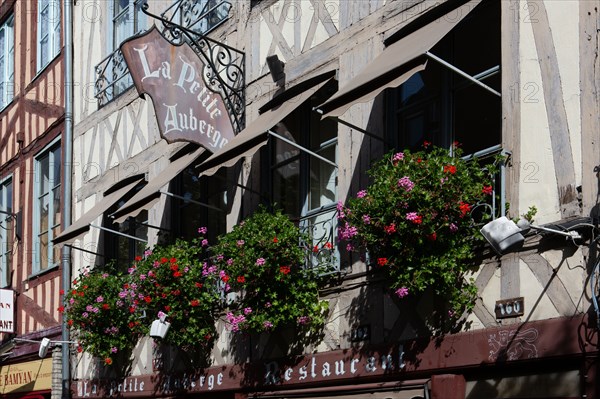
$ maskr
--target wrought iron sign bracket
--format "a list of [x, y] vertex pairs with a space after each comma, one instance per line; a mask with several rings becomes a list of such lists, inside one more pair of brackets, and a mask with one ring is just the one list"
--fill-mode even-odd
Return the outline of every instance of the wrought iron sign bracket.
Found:
[[203, 76], [203, 80], [212, 91], [220, 93], [223, 97], [225, 105], [235, 132], [241, 131], [245, 125], [245, 53], [186, 27], [164, 17], [150, 12], [147, 0], [142, 6], [143, 13], [161, 22], [164, 28], [162, 32], [164, 37], [173, 44], [178, 44], [185, 41], [200, 58], [205, 62], [206, 66]]

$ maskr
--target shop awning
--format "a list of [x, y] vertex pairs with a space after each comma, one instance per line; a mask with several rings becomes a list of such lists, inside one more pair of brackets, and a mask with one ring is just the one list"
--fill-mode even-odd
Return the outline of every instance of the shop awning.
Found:
[[287, 116], [299, 107], [316, 92], [333, 78], [335, 71], [331, 71], [305, 81], [288, 89], [261, 108], [261, 114], [219, 151], [211, 156], [199, 166], [199, 170], [202, 175], [213, 175], [219, 168], [232, 166], [241, 158], [252, 155], [261, 147], [266, 144], [270, 135], [285, 141], [303, 151], [310, 152], [306, 149], [278, 135], [270, 130]]
[[80, 217], [53, 240], [53, 244], [70, 244], [89, 230], [90, 224], [120, 200], [137, 185], [144, 179], [142, 178], [135, 178], [124, 185], [120, 183], [107, 191], [104, 197], [91, 209]]
[[167, 184], [197, 159], [205, 151], [203, 147], [182, 156], [171, 163], [157, 176], [151, 179], [148, 184], [144, 187], [115, 212], [111, 215], [116, 223], [121, 223], [129, 217], [133, 217], [137, 215], [143, 210], [148, 210], [159, 200], [161, 193], [161, 188]]
[[381, 54], [368, 64], [366, 68], [344, 85], [328, 100], [318, 107], [323, 113], [323, 117], [338, 117], [354, 104], [368, 101], [374, 98], [386, 88], [398, 87], [416, 73], [425, 69], [429, 56], [427, 52], [448, 33], [471, 11], [479, 4], [482, 0], [472, 0], [455, 9], [454, 9], [419, 29], [411, 33], [385, 48]]

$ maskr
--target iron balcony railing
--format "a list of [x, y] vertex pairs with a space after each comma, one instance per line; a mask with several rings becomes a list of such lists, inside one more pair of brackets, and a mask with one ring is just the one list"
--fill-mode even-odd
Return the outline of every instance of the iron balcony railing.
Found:
[[[177, 0], [161, 14], [164, 19], [188, 29], [195, 31], [201, 35], [205, 35], [220, 25], [228, 19], [232, 4], [226, 1], [208, 0]], [[105, 105], [127, 90], [134, 84], [120, 49], [117, 49], [95, 66], [95, 94], [99, 108]]]
[[305, 267], [310, 268], [317, 269], [320, 275], [329, 275], [339, 273], [340, 269], [339, 255], [337, 245], [337, 214], [336, 203], [310, 211], [300, 219], [299, 225], [301, 232], [306, 235], [306, 241], [301, 243], [302, 247], [306, 248], [306, 252]]

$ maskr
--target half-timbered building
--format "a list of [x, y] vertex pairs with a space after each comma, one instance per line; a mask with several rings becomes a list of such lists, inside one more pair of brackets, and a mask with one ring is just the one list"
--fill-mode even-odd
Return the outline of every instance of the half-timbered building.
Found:
[[[242, 345], [222, 321], [209, 368], [193, 374], [180, 369], [177, 357], [163, 353], [146, 337], [135, 348], [129, 376], [116, 380], [98, 359], [80, 354], [73, 355], [73, 397], [150, 397], [159, 396], [301, 398], [573, 398], [598, 396], [598, 375], [597, 232], [599, 97], [599, 18], [597, 1], [532, 1], [466, 0], [428, 1], [372, 0], [152, 1], [144, 12], [141, 0], [82, 0], [75, 5], [75, 79], [83, 90], [76, 91], [73, 173], [73, 225], [53, 243], [72, 246], [72, 273], [87, 267], [102, 267], [110, 258], [125, 265], [150, 246], [173, 237], [191, 237], [200, 225], [216, 235], [226, 232], [261, 205], [277, 203], [298, 224], [312, 233], [313, 242], [337, 242], [336, 206], [367, 186], [369, 166], [392, 149], [415, 148], [426, 140], [444, 148], [461, 141], [465, 154], [505, 157], [497, 179], [494, 215], [516, 218], [536, 206], [536, 223], [556, 232], [575, 232], [583, 238], [574, 241], [547, 231], [527, 236], [522, 249], [500, 255], [485, 250], [474, 276], [479, 294], [463, 330], [432, 338], [425, 322], [432, 306], [424, 300], [404, 300], [388, 295], [385, 286], [365, 260], [346, 256], [342, 247], [329, 273], [338, 277], [336, 285], [320, 294], [330, 305], [322, 341], [297, 353], [290, 352], [284, 332], [247, 337]], [[158, 77], [160, 72], [143, 67], [130, 71], [123, 41], [153, 27], [170, 41], [182, 40], [167, 28], [173, 23], [199, 33], [197, 40], [210, 48], [218, 42], [229, 65], [242, 71], [242, 79], [223, 74], [233, 99], [226, 107], [236, 136], [217, 150], [199, 149], [190, 138], [163, 139], [161, 123], [177, 123], [160, 112], [156, 92], [140, 96], [134, 76]]]
[[51, 350], [39, 357], [39, 343], [44, 337], [59, 342], [61, 332], [59, 311], [61, 283], [60, 249], [51, 242], [62, 230], [64, 208], [71, 205], [62, 193], [64, 178], [71, 178], [63, 173], [63, 140], [65, 112], [63, 94], [63, 80], [64, 66], [61, 10], [62, 2], [55, 0], [25, 1], [3, 0], [0, 4], [0, 289], [2, 296], [0, 307], [2, 313], [0, 324], [0, 396], [50, 398], [53, 371], [60, 377], [60, 362], [53, 368]]

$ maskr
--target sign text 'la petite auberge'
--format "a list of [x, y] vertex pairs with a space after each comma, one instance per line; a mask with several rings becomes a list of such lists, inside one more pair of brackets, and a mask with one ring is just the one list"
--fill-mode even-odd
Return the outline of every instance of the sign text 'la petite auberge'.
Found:
[[197, 143], [211, 152], [216, 152], [234, 137], [233, 128], [222, 97], [208, 88], [203, 78], [205, 65], [187, 43], [172, 45], [154, 27], [148, 33], [123, 43], [121, 49], [139, 94], [147, 93], [152, 99], [161, 136], [169, 142], [184, 141]]

